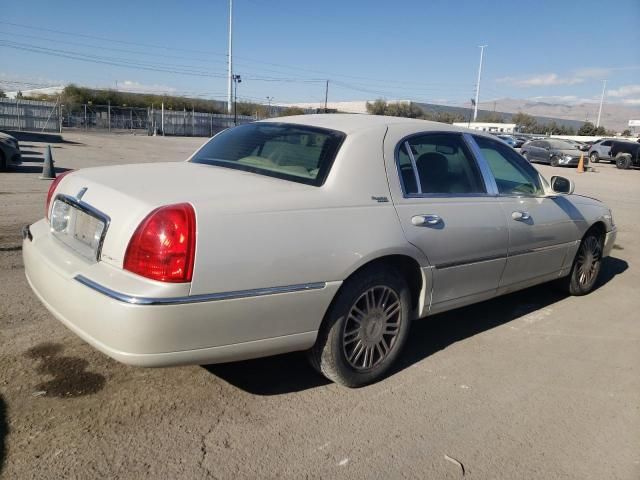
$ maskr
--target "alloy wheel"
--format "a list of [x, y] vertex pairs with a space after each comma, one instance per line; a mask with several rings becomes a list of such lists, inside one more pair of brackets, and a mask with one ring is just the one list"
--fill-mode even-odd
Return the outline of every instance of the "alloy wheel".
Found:
[[602, 250], [601, 241], [594, 236], [588, 236], [581, 244], [576, 261], [577, 276], [577, 280], [580, 286], [584, 288], [589, 288], [595, 280], [598, 272], [602, 256]]
[[374, 286], [362, 293], [352, 305], [345, 321], [342, 338], [343, 350], [346, 359], [350, 366], [359, 371], [371, 369], [385, 360], [392, 350], [399, 333], [402, 320], [402, 309], [399, 295], [392, 289], [386, 286]]

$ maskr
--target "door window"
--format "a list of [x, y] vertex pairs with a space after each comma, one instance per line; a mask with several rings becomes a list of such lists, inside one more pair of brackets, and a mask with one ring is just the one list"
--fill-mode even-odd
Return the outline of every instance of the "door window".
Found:
[[403, 142], [398, 150], [398, 168], [406, 194], [422, 194], [426, 195], [437, 194], [459, 195], [479, 193], [487, 193], [478, 167], [461, 135], [445, 133], [439, 134], [427, 134], [415, 136]]
[[600, 144], [603, 146], [611, 146], [612, 144], [612, 142], [610, 141], [605, 141]]
[[477, 136], [473, 136], [492, 172], [496, 181], [498, 192], [503, 195], [541, 195], [544, 191], [542, 187], [539, 174], [527, 161], [507, 145], [488, 138]]

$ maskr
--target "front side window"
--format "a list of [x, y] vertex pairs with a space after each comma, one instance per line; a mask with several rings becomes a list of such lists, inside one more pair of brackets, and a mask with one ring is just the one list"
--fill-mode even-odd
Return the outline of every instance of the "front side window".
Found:
[[231, 128], [219, 134], [212, 139], [192, 158], [191, 162], [237, 169], [312, 185], [319, 186], [323, 184], [339, 149], [345, 137], [344, 133], [326, 129], [285, 123], [258, 122]]
[[540, 195], [544, 193], [541, 183], [539, 174], [527, 161], [512, 149], [506, 145], [491, 139], [478, 136], [473, 136], [489, 166], [495, 178], [499, 193], [503, 195]]
[[[406, 194], [448, 194], [452, 195], [482, 193], [486, 193], [480, 172], [472, 156], [461, 135], [446, 133], [435, 133], [415, 136], [401, 143], [398, 150], [398, 167]], [[410, 159], [412, 155], [415, 163], [415, 172]]]

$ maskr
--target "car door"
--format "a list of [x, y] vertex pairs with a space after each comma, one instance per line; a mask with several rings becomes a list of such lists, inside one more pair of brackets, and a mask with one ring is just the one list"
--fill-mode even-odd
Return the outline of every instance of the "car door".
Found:
[[407, 136], [406, 127], [391, 125], [385, 139], [384, 151], [392, 196], [401, 225], [407, 240], [423, 252], [429, 261], [432, 281], [431, 312], [438, 311], [494, 296], [507, 259], [508, 235], [504, 215], [496, 198], [487, 191], [483, 175], [463, 135], [456, 132], [422, 132]]
[[602, 159], [607, 159], [611, 158], [611, 154], [610, 153], [611, 151], [612, 141], [608, 140], [605, 140], [599, 145], [598, 150], [599, 157]]
[[490, 138], [474, 136], [483, 158], [493, 174], [498, 192], [498, 196], [509, 231], [509, 245], [507, 262], [500, 284], [502, 290], [538, 283], [557, 275], [564, 265], [570, 248], [574, 246], [579, 235], [575, 220], [576, 213], [564, 199], [558, 196], [550, 196], [545, 193], [538, 171], [516, 153]]

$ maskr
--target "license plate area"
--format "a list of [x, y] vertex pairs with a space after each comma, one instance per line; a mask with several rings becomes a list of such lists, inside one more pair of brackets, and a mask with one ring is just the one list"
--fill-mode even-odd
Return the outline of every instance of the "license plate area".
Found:
[[93, 261], [98, 261], [100, 257], [100, 252], [109, 222], [109, 218], [105, 215], [87, 204], [70, 197], [59, 195], [55, 200], [51, 212], [50, 222], [52, 235], [82, 256]]

